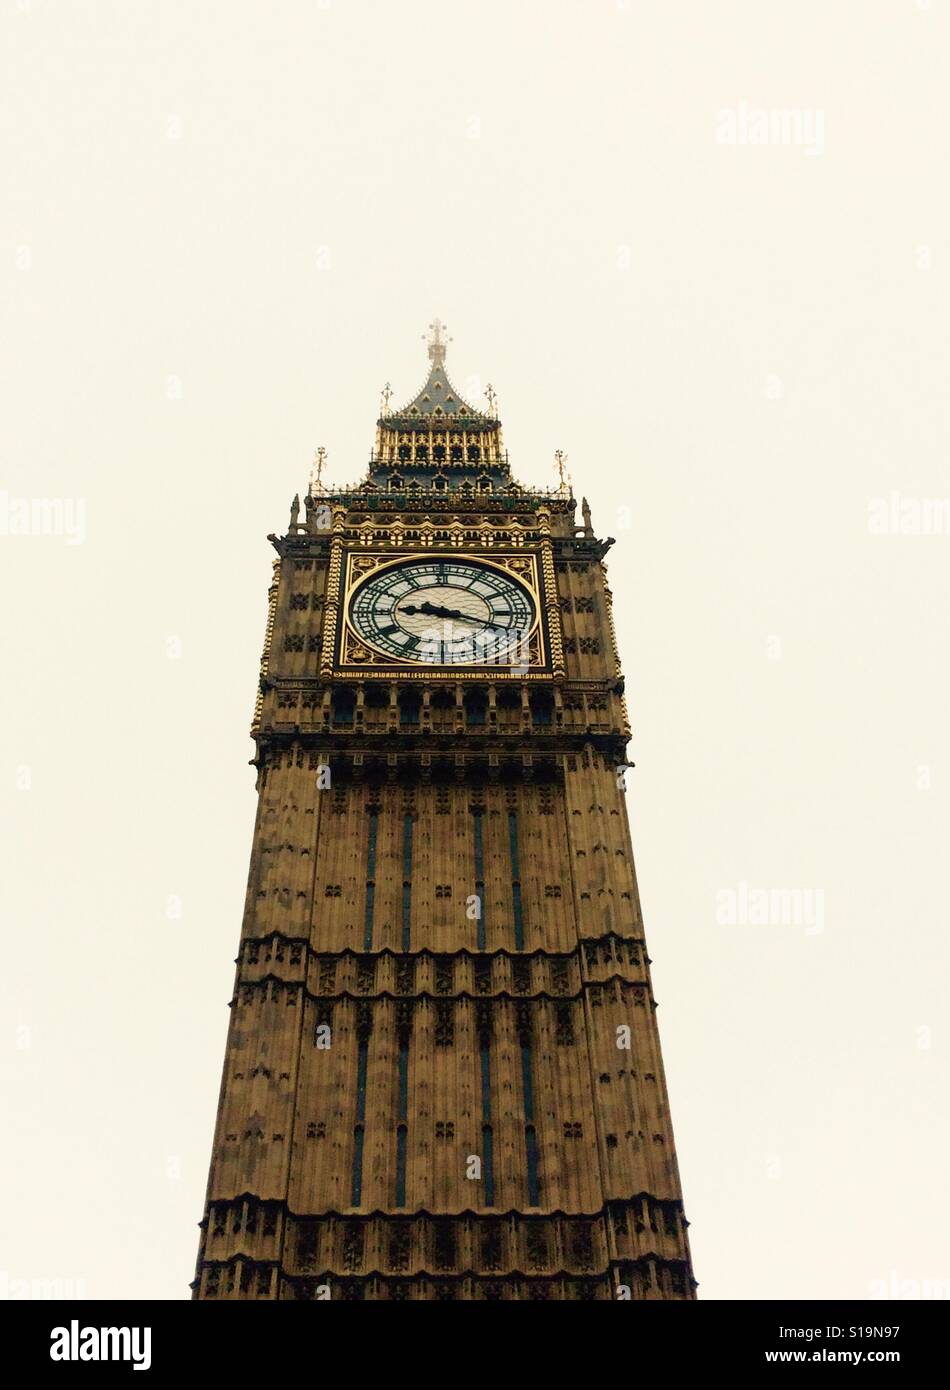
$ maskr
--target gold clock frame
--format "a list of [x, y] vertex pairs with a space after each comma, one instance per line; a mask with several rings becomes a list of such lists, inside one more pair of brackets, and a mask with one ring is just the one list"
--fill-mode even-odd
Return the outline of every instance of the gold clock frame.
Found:
[[[331, 560], [327, 598], [327, 618], [333, 614], [335, 627], [333, 672], [351, 677], [398, 677], [413, 680], [456, 680], [476, 674], [497, 680], [532, 679], [551, 675], [550, 649], [546, 633], [541, 557], [534, 551], [480, 553], [452, 548], [402, 552], [340, 549], [335, 567]], [[403, 661], [374, 650], [349, 624], [350, 599], [372, 573], [414, 562], [430, 563], [436, 559], [465, 562], [511, 575], [529, 592], [534, 604], [534, 621], [528, 635], [528, 668], [503, 661], [492, 663], [454, 663], [442, 665]]]

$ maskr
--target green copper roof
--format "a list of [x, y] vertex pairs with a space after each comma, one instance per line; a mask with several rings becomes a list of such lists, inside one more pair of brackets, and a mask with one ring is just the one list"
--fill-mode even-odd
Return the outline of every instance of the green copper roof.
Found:
[[437, 416], [461, 416], [476, 417], [482, 414], [465, 401], [451, 383], [441, 362], [437, 362], [432, 365], [429, 377], [422, 389], [412, 402], [394, 413], [398, 417]]

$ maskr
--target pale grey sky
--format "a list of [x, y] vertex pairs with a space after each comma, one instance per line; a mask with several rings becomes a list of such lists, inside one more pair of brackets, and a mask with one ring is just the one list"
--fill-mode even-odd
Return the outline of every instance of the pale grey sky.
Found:
[[[950, 1277], [943, 1187], [948, 1139], [946, 850], [950, 776], [947, 718], [948, 408], [947, 0], [571, 0], [289, 3], [5, 0], [2, 17], [2, 366], [0, 551], [7, 653], [0, 788], [7, 867], [0, 880], [6, 946], [0, 990], [3, 1128], [0, 1277], [78, 1280], [89, 1296], [186, 1297], [196, 1252], [255, 806], [249, 737], [272, 554], [264, 535], [282, 528], [319, 443], [338, 482], [361, 476], [385, 380], [406, 400], [425, 377], [424, 330], [435, 313], [450, 325], [449, 371], [463, 391], [495, 385], [515, 475], [548, 486], [561, 447], [600, 532], [617, 536], [609, 567], [635, 734], [630, 810], [700, 1297], [866, 1298]], [[799, 889], [800, 923], [749, 921], [749, 891]], [[58, 503], [18, 536], [18, 499]], [[73, 534], [42, 534], [47, 516]]]

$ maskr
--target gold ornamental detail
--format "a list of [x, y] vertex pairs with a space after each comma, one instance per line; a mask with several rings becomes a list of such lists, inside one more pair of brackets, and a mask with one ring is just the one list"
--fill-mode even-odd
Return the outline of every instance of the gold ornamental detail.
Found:
[[355, 582], [378, 567], [384, 560], [383, 556], [352, 555], [350, 559], [350, 579]]
[[263, 687], [268, 674], [279, 587], [280, 567], [280, 558], [273, 560], [272, 571], [272, 580], [268, 592], [268, 614], [266, 623], [264, 643], [260, 666], [260, 678], [252, 725], [252, 733], [259, 733], [263, 707], [264, 692]]
[[556, 678], [564, 678], [566, 674], [560, 609], [554, 560], [553, 545], [548, 527], [548, 533], [540, 548], [542, 572], [544, 582], [545, 606], [551, 650], [551, 657], [553, 673]]
[[333, 506], [332, 511], [332, 530], [333, 534], [326, 586], [326, 599], [323, 626], [323, 638], [320, 661], [320, 673], [322, 677], [330, 677], [333, 667], [333, 638], [337, 628], [339, 610], [344, 547], [343, 535], [346, 511], [343, 506]]
[[430, 514], [409, 522], [399, 515], [391, 520], [370, 516], [349, 531], [360, 547], [387, 546], [416, 548], [421, 547], [444, 548], [471, 547], [489, 549], [497, 547], [520, 549], [539, 537], [534, 526], [524, 526], [514, 517], [500, 518], [497, 524], [485, 519], [475, 524], [463, 521], [458, 515], [433, 520]]
[[613, 657], [616, 677], [620, 677], [622, 673], [615, 627], [613, 611], [613, 596], [606, 579], [606, 565], [601, 562], [601, 567], [604, 578], [604, 589], [608, 627], [613, 650]]
[[354, 638], [351, 632], [347, 628], [343, 654], [343, 664], [365, 665], [371, 663], [374, 659], [374, 654], [366, 645]]

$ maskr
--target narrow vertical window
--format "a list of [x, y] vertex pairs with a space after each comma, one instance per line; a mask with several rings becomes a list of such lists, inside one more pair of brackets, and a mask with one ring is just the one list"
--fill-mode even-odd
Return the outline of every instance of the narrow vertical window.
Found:
[[474, 827], [475, 892], [478, 906], [477, 931], [477, 949], [484, 950], [486, 946], [485, 897], [482, 809], [475, 809], [473, 813]]
[[364, 924], [364, 950], [372, 949], [375, 894], [376, 859], [378, 827], [378, 812], [374, 810], [370, 813], [368, 839], [366, 897]]
[[396, 1147], [396, 1190], [395, 1205], [400, 1208], [406, 1205], [406, 1162], [407, 1140], [409, 1037], [406, 1031], [400, 1034], [398, 1060], [398, 1085]]
[[525, 1126], [525, 1144], [527, 1171], [528, 1205], [534, 1207], [540, 1204], [539, 1160], [537, 1136], [535, 1125], [530, 1024], [526, 1009], [519, 1019], [519, 1033], [521, 1052]]
[[413, 825], [412, 816], [407, 814], [404, 818], [403, 831], [403, 882], [402, 905], [402, 950], [407, 952], [410, 948], [411, 922], [411, 886], [413, 835]]
[[481, 1088], [482, 1104], [482, 1152], [485, 1205], [491, 1207], [495, 1202], [493, 1163], [493, 1133], [491, 1119], [491, 1077], [490, 1040], [487, 1034], [483, 1032], [480, 1044]]
[[361, 1202], [362, 1184], [362, 1168], [365, 1128], [367, 1066], [368, 1054], [368, 1033], [360, 1036], [358, 1052], [356, 1122], [354, 1132], [354, 1143], [351, 1200], [351, 1206], [359, 1206]]
[[508, 817], [509, 845], [511, 863], [515, 950], [523, 951], [524, 943], [520, 866], [517, 826], [517, 814], [510, 810]]

